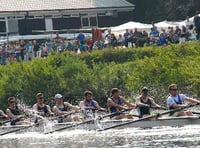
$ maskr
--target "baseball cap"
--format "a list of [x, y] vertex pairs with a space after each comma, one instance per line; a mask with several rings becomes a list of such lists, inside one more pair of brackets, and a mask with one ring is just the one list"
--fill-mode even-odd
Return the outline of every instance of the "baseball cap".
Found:
[[148, 92], [148, 88], [147, 87], [143, 87], [142, 90], [143, 93], [147, 94]]
[[64, 97], [60, 94], [56, 94], [54, 98], [57, 99], [63, 98]]

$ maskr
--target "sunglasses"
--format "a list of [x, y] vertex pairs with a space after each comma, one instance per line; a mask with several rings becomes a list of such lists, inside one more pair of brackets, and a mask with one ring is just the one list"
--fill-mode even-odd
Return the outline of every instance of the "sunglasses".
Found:
[[10, 101], [9, 103], [14, 104], [12, 103], [16, 103], [16, 101]]
[[169, 90], [175, 91], [179, 90], [177, 89], [171, 89]]
[[43, 99], [43, 97], [38, 97], [38, 99]]

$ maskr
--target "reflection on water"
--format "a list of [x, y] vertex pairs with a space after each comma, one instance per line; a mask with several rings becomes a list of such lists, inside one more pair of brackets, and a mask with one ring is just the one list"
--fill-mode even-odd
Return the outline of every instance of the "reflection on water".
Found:
[[111, 130], [100, 132], [93, 131], [75, 130], [70, 130], [63, 132], [50, 134], [46, 135], [32, 132], [31, 133], [17, 134], [13, 134], [5, 135], [0, 137], [0, 147], [3, 148], [63, 148], [96, 148], [94, 147], [116, 148], [149, 147], [167, 148], [178, 147], [185, 148], [189, 147], [194, 148], [200, 148], [200, 126], [186, 126], [184, 127], [176, 128], [168, 127], [162, 128], [144, 129], [134, 128], [118, 130]]

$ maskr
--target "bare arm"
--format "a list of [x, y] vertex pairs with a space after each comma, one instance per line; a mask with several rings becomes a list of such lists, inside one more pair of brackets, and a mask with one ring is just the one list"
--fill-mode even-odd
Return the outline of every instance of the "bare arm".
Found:
[[114, 107], [120, 109], [127, 109], [127, 107], [120, 105], [119, 105], [114, 102], [113, 101], [111, 98], [108, 98], [107, 102], [110, 107]]
[[56, 115], [60, 115], [67, 114], [69, 112], [59, 110], [55, 105], [52, 110]]
[[10, 109], [6, 109], [6, 113], [8, 117], [12, 119], [17, 118], [19, 118], [23, 116], [21, 115], [14, 115], [11, 111]]
[[95, 102], [94, 100], [95, 106], [96, 108], [101, 111], [106, 111], [107, 113], [107, 110], [106, 109], [101, 107], [96, 100]]
[[123, 103], [129, 107], [130, 108], [132, 108], [136, 106], [136, 105], [133, 104], [128, 102], [127, 100], [122, 97], [121, 99]]
[[200, 103], [200, 101], [196, 99], [191, 98], [187, 97], [189, 98], [186, 98], [186, 101], [193, 103]]
[[34, 112], [35, 110], [37, 112], [38, 111], [37, 106], [37, 104], [34, 104], [32, 108]]
[[1, 110], [0, 109], [0, 113], [3, 117], [8, 118], [8, 116]]
[[81, 110], [85, 110], [84, 101], [80, 101], [79, 106]]
[[155, 102], [153, 98], [149, 98], [152, 104], [152, 107], [161, 108], [163, 108], [161, 106], [156, 103]]
[[47, 109], [50, 115], [54, 115], [54, 114], [51, 110], [51, 109], [49, 105], [45, 105], [47, 106]]
[[141, 102], [141, 98], [139, 96], [136, 101], [136, 105], [140, 107], [151, 107], [149, 105]]
[[78, 106], [73, 105], [67, 102], [64, 102], [64, 105], [69, 107], [73, 110], [80, 110], [80, 107]]

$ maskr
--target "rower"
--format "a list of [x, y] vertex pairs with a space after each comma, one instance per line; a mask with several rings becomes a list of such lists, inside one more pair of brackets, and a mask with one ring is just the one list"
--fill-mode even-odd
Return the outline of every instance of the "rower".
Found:
[[[113, 113], [117, 112], [121, 110], [133, 110], [131, 109], [135, 108], [135, 104], [130, 103], [122, 96], [120, 96], [121, 91], [117, 88], [113, 88], [111, 91], [112, 95], [111, 97], [107, 99], [107, 102], [109, 109], [110, 112]], [[112, 116], [114, 119], [132, 119], [132, 116], [127, 114], [117, 114], [114, 117]]]
[[98, 102], [93, 99], [93, 93], [90, 91], [88, 90], [84, 92], [84, 99], [81, 101], [80, 101], [79, 105], [84, 116], [84, 119], [89, 118], [94, 118], [95, 116], [95, 110], [97, 110], [107, 112], [107, 110], [106, 109], [101, 107], [98, 103]]
[[[168, 86], [168, 88], [170, 95], [167, 99], [167, 105], [171, 111], [171, 109], [174, 109], [184, 107], [189, 107], [189, 105], [183, 104], [185, 101], [192, 103], [196, 103], [200, 104], [200, 101], [199, 100], [188, 97], [184, 94], [180, 94], [178, 93], [178, 89], [176, 84], [172, 84]], [[193, 113], [191, 111], [187, 110], [185, 111], [181, 111], [173, 112], [169, 115], [173, 116], [172, 115], [177, 117], [178, 116], [193, 116]]]
[[81, 119], [77, 116], [72, 114], [74, 114], [81, 109], [79, 108], [81, 107], [73, 105], [67, 102], [63, 102], [63, 96], [60, 94], [56, 94], [54, 98], [55, 100], [55, 106], [53, 106], [52, 110], [58, 117], [58, 121], [59, 123], [66, 122], [81, 122]]
[[141, 93], [139, 97], [137, 98], [136, 102], [137, 108], [138, 106], [137, 110], [140, 118], [142, 118], [144, 116], [150, 115], [150, 109], [151, 107], [156, 108], [162, 108], [161, 106], [156, 103], [155, 103], [154, 99], [148, 96], [148, 91], [149, 91], [147, 87], [143, 87], [141, 91]]
[[44, 97], [43, 93], [37, 93], [36, 95], [37, 103], [32, 106], [34, 107], [32, 107], [35, 112], [39, 115], [45, 117], [53, 116], [54, 114], [51, 110], [50, 106], [45, 104], [44, 101]]
[[7, 116], [11, 119], [11, 123], [9, 124], [14, 125], [19, 125], [30, 124], [32, 123], [28, 121], [24, 121], [23, 119], [25, 116], [25, 110], [20, 105], [16, 103], [15, 97], [9, 97], [8, 100], [9, 106], [6, 110], [6, 112]]

